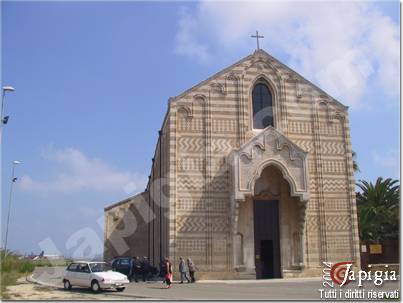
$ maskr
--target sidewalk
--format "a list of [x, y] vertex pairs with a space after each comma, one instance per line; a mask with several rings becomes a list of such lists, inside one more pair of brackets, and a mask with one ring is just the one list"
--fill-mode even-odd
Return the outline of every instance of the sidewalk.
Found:
[[322, 279], [317, 277], [305, 277], [303, 278], [287, 278], [275, 279], [271, 279], [241, 280], [198, 280], [197, 283], [218, 284], [216, 283], [227, 284], [258, 284], [265, 283], [269, 284], [274, 283], [279, 283], [296, 282], [298, 283], [313, 282], [317, 281], [318, 282], [322, 281]]

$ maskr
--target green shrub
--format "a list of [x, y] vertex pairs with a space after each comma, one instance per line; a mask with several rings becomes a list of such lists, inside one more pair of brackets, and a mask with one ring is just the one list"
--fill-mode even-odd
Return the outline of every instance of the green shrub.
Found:
[[19, 272], [22, 273], [29, 273], [34, 271], [35, 265], [30, 261], [25, 260], [20, 264], [19, 268]]
[[21, 277], [29, 273], [33, 272], [35, 265], [35, 261], [21, 258], [10, 252], [5, 256], [4, 251], [0, 251], [0, 256], [1, 262], [0, 260], [1, 282], [1, 298], [6, 299], [7, 297], [6, 291], [6, 287], [11, 285], [15, 285], [17, 280]]

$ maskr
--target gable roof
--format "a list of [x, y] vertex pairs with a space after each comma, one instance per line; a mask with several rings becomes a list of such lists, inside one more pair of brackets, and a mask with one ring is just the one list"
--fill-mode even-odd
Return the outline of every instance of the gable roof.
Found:
[[254, 56], [263, 55], [279, 64], [283, 68], [300, 78], [304, 82], [308, 84], [318, 90], [322, 94], [329, 98], [333, 102], [347, 110], [348, 106], [344, 105], [339, 101], [331, 96], [322, 89], [304, 77], [300, 74], [289, 67], [285, 64], [262, 49], [257, 49], [251, 54], [245, 57], [233, 64], [227, 67], [211, 76], [188, 89], [176, 96], [170, 98], [170, 102], [175, 101], [181, 98], [195, 90], [219, 77], [224, 74], [225, 74], [237, 66], [243, 63], [248, 60], [252, 59]]
[[104, 208], [104, 212], [108, 211], [116, 207], [124, 205], [128, 203], [134, 202], [133, 201], [134, 199], [141, 195], [145, 194], [145, 192], [141, 192], [136, 194], [135, 195], [122, 200], [118, 202], [112, 204], [105, 207]]

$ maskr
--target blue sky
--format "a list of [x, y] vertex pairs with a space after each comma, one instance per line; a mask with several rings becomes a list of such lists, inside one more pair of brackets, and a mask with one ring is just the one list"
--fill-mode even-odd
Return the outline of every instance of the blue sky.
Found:
[[[159, 128], [167, 108], [167, 100], [254, 51], [255, 43], [250, 37], [257, 27], [265, 37], [261, 43], [262, 48], [349, 106], [353, 148], [357, 153], [361, 172], [356, 175], [357, 179], [375, 180], [378, 176], [399, 178], [399, 101], [400, 65], [399, 2], [290, 3], [281, 2], [238, 2], [234, 4], [218, 2], [9, 2], [2, 2], [2, 83], [13, 85], [17, 91], [7, 95], [6, 112], [11, 117], [3, 133], [2, 189], [2, 234], [11, 175], [11, 162], [17, 159], [23, 162], [17, 169], [18, 180], [14, 196], [10, 230], [9, 247], [22, 252], [39, 251], [44, 245], [51, 251], [49, 242], [54, 244], [54, 250], [71, 255], [82, 243], [78, 235], [94, 231], [97, 235], [89, 245], [94, 252], [102, 251], [103, 230], [96, 220], [102, 218], [103, 207], [143, 189], [148, 175]], [[317, 18], [307, 18], [307, 12], [316, 14]]]

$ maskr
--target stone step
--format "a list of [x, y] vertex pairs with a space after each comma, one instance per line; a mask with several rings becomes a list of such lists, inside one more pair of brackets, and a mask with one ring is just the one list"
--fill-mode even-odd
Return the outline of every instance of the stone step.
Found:
[[254, 272], [239, 272], [239, 279], [244, 280], [256, 280], [256, 273]]
[[283, 278], [294, 278], [301, 277], [302, 271], [299, 269], [286, 269], [288, 270], [283, 270]]

